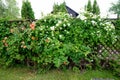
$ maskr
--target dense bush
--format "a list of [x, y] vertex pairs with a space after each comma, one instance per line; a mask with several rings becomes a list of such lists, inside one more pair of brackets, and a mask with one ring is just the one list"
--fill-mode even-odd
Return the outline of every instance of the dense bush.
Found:
[[115, 24], [117, 34], [120, 35], [120, 20], [116, 20], [112, 22], [114, 23], [114, 26]]
[[[72, 67], [76, 66], [80, 69], [82, 65], [81, 60], [82, 60], [89, 57], [88, 56], [96, 52], [95, 51], [94, 47], [96, 47], [100, 44], [105, 44], [106, 42], [110, 44], [116, 43], [115, 28], [110, 22], [102, 20], [100, 17], [92, 14], [84, 13], [84, 15], [77, 18], [74, 18], [64, 13], [59, 13], [55, 15], [51, 14], [47, 16], [44, 17], [36, 22], [37, 23], [34, 22], [30, 24], [28, 23], [24, 26], [25, 25], [20, 26], [20, 27], [13, 24], [14, 27], [9, 26], [7, 33], [3, 32], [5, 31], [5, 26], [2, 25], [2, 21], [0, 24], [1, 24], [1, 30], [0, 34], [6, 34], [2, 36], [0, 44], [0, 52], [1, 64], [8, 66], [13, 65], [17, 63], [24, 64], [41, 68], [46, 68], [48, 69], [54, 67], [61, 68], [69, 66], [73, 66]], [[90, 62], [93, 62], [94, 59], [90, 59]], [[107, 43], [106, 46], [110, 46]]]
[[[28, 22], [26, 21], [27, 22], [22, 21], [24, 22], [15, 21], [1, 20], [0, 21], [0, 51], [1, 49], [0, 54], [1, 59], [0, 60], [2, 59], [2, 60], [1, 64], [8, 65], [10, 64], [10, 58], [12, 61], [12, 57], [11, 59], [9, 55], [11, 54], [12, 56], [12, 52], [5, 52], [8, 48], [9, 50], [8, 45], [9, 44], [14, 44], [12, 43], [7, 42], [9, 38], [9, 41], [13, 36], [14, 38], [13, 39], [18, 37], [14, 37], [14, 35], [17, 35], [17, 31], [15, 30], [20, 30], [20, 28], [22, 28], [28, 24], [29, 24], [29, 20]], [[12, 42], [15, 42], [15, 40], [12, 40]], [[15, 33], [15, 34], [12, 33], [16, 32]], [[15, 46], [14, 46], [12, 47], [17, 47]], [[12, 49], [10, 50], [15, 50], [13, 49]]]

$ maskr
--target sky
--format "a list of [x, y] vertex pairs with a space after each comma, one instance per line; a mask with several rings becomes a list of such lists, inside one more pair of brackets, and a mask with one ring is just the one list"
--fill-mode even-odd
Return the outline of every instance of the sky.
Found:
[[[83, 12], [85, 4], [86, 5], [88, 1], [89, 0], [29, 0], [31, 3], [33, 10], [35, 14], [36, 19], [39, 19], [41, 17], [41, 13], [43, 13], [45, 15], [49, 13], [53, 10], [53, 7], [54, 3], [58, 3], [59, 4], [65, 1], [67, 5], [68, 6], [74, 10], [79, 13], [82, 12]], [[112, 18], [116, 18], [116, 15], [113, 15], [113, 14], [109, 12], [109, 8], [111, 7], [111, 3], [115, 3], [118, 1], [116, 0], [97, 0], [99, 6], [101, 11], [101, 16], [104, 17], [108, 16], [108, 17]], [[17, 0], [18, 5], [21, 9], [22, 4], [22, 0]], [[92, 4], [94, 0], [91, 0]]]

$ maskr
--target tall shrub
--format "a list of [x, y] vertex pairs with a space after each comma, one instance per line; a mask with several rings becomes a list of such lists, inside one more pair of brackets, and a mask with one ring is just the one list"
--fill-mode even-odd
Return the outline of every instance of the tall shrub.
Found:
[[27, 0], [23, 0], [22, 4], [21, 15], [23, 19], [35, 19], [34, 12], [31, 6], [31, 3]]
[[99, 15], [100, 14], [100, 10], [99, 5], [98, 5], [96, 0], [94, 0], [93, 5], [91, 4], [91, 0], [88, 0], [87, 6], [86, 4], [85, 7], [85, 11], [91, 12], [92, 13], [96, 15]]
[[63, 12], [67, 13], [66, 7], [66, 3], [64, 2], [59, 5], [57, 4], [54, 4], [53, 9], [53, 13], [55, 14], [59, 12]]
[[99, 5], [98, 5], [96, 0], [94, 0], [92, 13], [98, 15], [100, 14], [100, 10]]
[[92, 7], [91, 0], [88, 0], [88, 2], [86, 6], [85, 5], [86, 11], [92, 12]]

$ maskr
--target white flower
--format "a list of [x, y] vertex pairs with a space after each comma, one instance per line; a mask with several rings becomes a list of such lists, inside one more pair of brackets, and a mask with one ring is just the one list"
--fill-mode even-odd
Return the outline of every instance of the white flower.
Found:
[[82, 12], [76, 17], [82, 20], [85, 20], [87, 18], [85, 17], [83, 12]]
[[97, 31], [97, 33], [100, 33], [100, 31]]
[[59, 35], [59, 38], [62, 38], [62, 35]]
[[40, 30], [42, 31], [43, 30], [43, 26], [39, 27]]
[[60, 27], [60, 30], [62, 30], [62, 27]]
[[67, 24], [63, 24], [64, 28], [66, 25]]
[[115, 26], [111, 24], [111, 28], [114, 29], [115, 29]]
[[68, 30], [67, 33], [68, 34], [69, 34]]
[[63, 22], [59, 20], [58, 23], [59, 24], [61, 24]]
[[109, 22], [104, 23], [107, 25], [108, 25], [112, 24]]
[[110, 26], [106, 26], [106, 27], [103, 28], [108, 31], [109, 27]]
[[70, 26], [70, 23], [67, 23], [68, 26]]
[[7, 40], [9, 38], [6, 37], [3, 39]]
[[111, 31], [112, 30], [110, 26], [107, 26], [103, 28], [107, 31]]
[[80, 16], [81, 21], [82, 20], [85, 20], [87, 18], [84, 16]]
[[47, 37], [48, 40], [51, 40], [49, 39], [51, 38]]
[[94, 19], [98, 18], [98, 15], [93, 15], [93, 17]]
[[63, 30], [66, 32], [68, 30]]
[[65, 21], [67, 21], [66, 17], [64, 20]]
[[46, 19], [44, 19], [44, 22], [46, 22]]
[[96, 26], [97, 22], [93, 21], [91, 21], [94, 26], [95, 24]]
[[101, 22], [100, 24], [101, 26], [105, 26], [105, 24]]
[[59, 26], [58, 22], [56, 25], [57, 26]]
[[105, 25], [107, 27], [103, 28], [108, 31], [114, 30], [115, 28], [115, 26], [110, 22], [106, 22]]
[[100, 18], [97, 20], [102, 21], [102, 19]]
[[116, 29], [115, 28], [115, 26], [111, 24], [109, 25], [108, 25], [104, 28], [109, 31]]
[[49, 28], [53, 31], [55, 30], [55, 27], [53, 26]]
[[73, 16], [71, 13], [70, 16]]
[[90, 12], [89, 15], [93, 16], [93, 13]]

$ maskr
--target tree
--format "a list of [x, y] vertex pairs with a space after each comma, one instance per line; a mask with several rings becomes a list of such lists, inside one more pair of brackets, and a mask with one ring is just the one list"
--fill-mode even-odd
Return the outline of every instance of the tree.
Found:
[[31, 8], [31, 3], [27, 0], [23, 0], [22, 5], [21, 15], [23, 19], [35, 19], [34, 13], [32, 7]]
[[100, 9], [98, 5], [96, 0], [94, 0], [93, 6], [91, 3], [91, 0], [88, 0], [87, 6], [86, 4], [85, 6], [85, 11], [91, 12], [92, 13], [98, 15], [100, 14]]
[[96, 0], [94, 0], [93, 6], [92, 13], [98, 15], [100, 14], [100, 9], [98, 5]]
[[4, 11], [5, 13], [5, 6], [2, 0], [0, 0], [0, 18], [4, 17], [5, 16]]
[[85, 7], [86, 9], [85, 10], [89, 12], [92, 12], [92, 7], [91, 2], [92, 1], [88, 0], [88, 2], [86, 6]]
[[112, 5], [109, 10], [109, 11], [115, 13], [113, 14], [117, 14], [117, 18], [120, 18], [120, 0], [118, 0], [117, 3], [112, 3]]
[[0, 18], [14, 19], [18, 18], [19, 16], [19, 9], [17, 5], [16, 0], [0, 0]]
[[17, 6], [16, 0], [6, 0], [6, 4], [7, 8], [6, 10], [7, 14], [5, 14], [9, 17], [7, 18], [14, 19], [19, 17], [19, 8]]
[[59, 5], [57, 4], [54, 4], [53, 9], [53, 13], [55, 14], [59, 12], [63, 12], [67, 13], [66, 7], [66, 3], [64, 2]]

